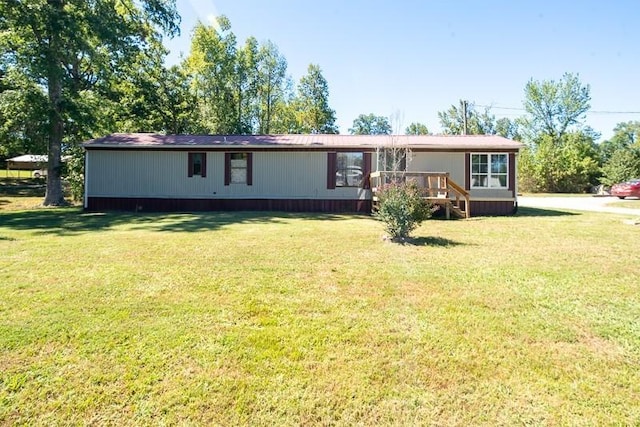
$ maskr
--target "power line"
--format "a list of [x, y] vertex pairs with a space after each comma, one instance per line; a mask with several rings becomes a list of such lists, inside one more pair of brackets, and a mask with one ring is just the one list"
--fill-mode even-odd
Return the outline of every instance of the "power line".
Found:
[[587, 114], [640, 114], [640, 111], [597, 111], [593, 110], [595, 111], [587, 111]]
[[[640, 114], [640, 111], [621, 111], [599, 110], [591, 110], [586, 112], [586, 114]], [[474, 104], [478, 107], [493, 109], [502, 110], [527, 111], [523, 108], [513, 107], [503, 107], [487, 105]]]

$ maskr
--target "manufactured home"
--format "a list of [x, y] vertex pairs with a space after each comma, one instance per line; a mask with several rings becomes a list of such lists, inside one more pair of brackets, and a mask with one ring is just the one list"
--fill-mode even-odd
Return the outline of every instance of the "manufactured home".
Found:
[[152, 211], [257, 210], [312, 212], [347, 212], [370, 213], [375, 203], [377, 189], [395, 179], [413, 179], [424, 189], [426, 198], [461, 216], [480, 215], [506, 215], [514, 213], [517, 207], [517, 160], [522, 144], [499, 136], [418, 136], [354, 135], [169, 135], [135, 133], [131, 134], [114, 134], [85, 142], [85, 209], [93, 211], [112, 210]]

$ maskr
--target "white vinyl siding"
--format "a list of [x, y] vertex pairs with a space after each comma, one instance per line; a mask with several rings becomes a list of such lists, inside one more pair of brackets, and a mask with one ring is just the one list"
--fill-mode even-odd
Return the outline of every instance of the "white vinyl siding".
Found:
[[86, 155], [91, 165], [87, 172], [87, 196], [92, 197], [151, 197], [174, 198], [247, 198], [266, 199], [271, 198], [290, 199], [368, 199], [370, 191], [354, 187], [343, 187], [332, 190], [327, 190], [327, 153], [323, 151], [313, 152], [306, 151], [253, 152], [253, 186], [242, 185], [224, 186], [225, 152], [206, 152], [207, 177], [200, 179], [188, 178], [186, 171], [188, 163], [188, 153], [184, 151], [104, 150], [89, 150]]

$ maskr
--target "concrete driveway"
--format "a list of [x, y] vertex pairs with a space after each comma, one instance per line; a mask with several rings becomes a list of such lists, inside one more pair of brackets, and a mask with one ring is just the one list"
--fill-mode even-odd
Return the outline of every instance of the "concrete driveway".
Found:
[[518, 206], [545, 209], [571, 210], [578, 211], [589, 211], [611, 213], [629, 215], [640, 217], [640, 209], [635, 208], [613, 207], [605, 206], [610, 203], [620, 201], [624, 201], [614, 197], [581, 196], [565, 197], [561, 196], [539, 197], [518, 196]]

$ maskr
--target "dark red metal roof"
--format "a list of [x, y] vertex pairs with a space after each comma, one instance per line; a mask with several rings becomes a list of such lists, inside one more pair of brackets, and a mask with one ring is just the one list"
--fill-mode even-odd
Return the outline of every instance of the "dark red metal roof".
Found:
[[517, 150], [524, 146], [520, 143], [497, 135], [475, 135], [461, 136], [439, 135], [339, 135], [317, 134], [253, 135], [167, 135], [148, 133], [117, 133], [88, 141], [83, 144], [86, 149], [97, 148], [183, 148], [187, 147], [212, 148], [236, 147], [285, 148], [299, 148], [303, 149], [320, 148], [374, 148], [394, 145], [411, 148], [438, 149], [449, 149], [453, 150], [470, 149]]

